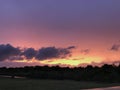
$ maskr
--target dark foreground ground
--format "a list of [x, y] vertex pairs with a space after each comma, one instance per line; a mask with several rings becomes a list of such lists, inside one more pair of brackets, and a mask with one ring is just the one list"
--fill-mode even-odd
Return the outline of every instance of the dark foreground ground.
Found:
[[105, 84], [101, 83], [85, 82], [76, 81], [60, 80], [44, 80], [28, 79], [14, 79], [10, 78], [0, 77], [0, 90], [80, 90], [90, 88], [104, 87], [119, 86], [120, 86], [120, 83], [114, 83], [110, 84], [104, 83]]

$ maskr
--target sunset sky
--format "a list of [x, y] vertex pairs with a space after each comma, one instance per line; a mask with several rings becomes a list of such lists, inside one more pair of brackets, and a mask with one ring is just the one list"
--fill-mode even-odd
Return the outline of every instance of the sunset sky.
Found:
[[44, 64], [50, 65], [73, 66], [78, 66], [85, 63], [89, 64], [100, 63], [110, 63], [116, 61], [120, 61], [120, 49], [119, 51], [120, 45], [120, 0], [0, 0], [0, 66], [17, 66], [46, 65]]

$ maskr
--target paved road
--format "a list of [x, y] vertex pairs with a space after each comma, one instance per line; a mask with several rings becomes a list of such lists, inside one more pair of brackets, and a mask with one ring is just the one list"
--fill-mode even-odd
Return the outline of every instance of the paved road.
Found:
[[116, 86], [114, 87], [102, 88], [89, 89], [83, 89], [86, 90], [120, 90], [120, 86]]
[[[4, 75], [0, 75], [0, 77], [1, 77], [11, 78], [13, 77], [12, 76]], [[27, 78], [25, 77], [15, 76], [13, 78], [23, 78]]]

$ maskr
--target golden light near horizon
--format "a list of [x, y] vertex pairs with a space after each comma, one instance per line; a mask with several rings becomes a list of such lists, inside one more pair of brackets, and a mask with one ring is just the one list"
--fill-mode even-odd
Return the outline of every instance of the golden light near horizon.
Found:
[[39, 65], [44, 65], [53, 66], [51, 65], [55, 66], [53, 65], [63, 66], [64, 67], [65, 66], [76, 67], [80, 65], [81, 64], [91, 64], [91, 62], [93, 62], [100, 63], [100, 62], [102, 58], [98, 57], [84, 57], [86, 58], [74, 59], [70, 58], [72, 59], [58, 59], [44, 60], [34, 60], [36, 59], [29, 60], [23, 59], [25, 60], [14, 60], [13, 62], [27, 63], [30, 64], [28, 63], [33, 64], [31, 63], [35, 64], [33, 63], [37, 64], [36, 63]]
[[76, 59], [60, 59], [48, 60], [38, 61], [41, 63], [47, 65], [60, 65], [65, 66], [63, 65], [74, 66], [78, 66], [78, 65], [86, 63], [87, 64], [91, 64], [91, 62], [93, 62], [100, 63], [100, 62], [102, 58], [98, 57], [85, 57], [87, 58], [79, 59], [74, 60]]

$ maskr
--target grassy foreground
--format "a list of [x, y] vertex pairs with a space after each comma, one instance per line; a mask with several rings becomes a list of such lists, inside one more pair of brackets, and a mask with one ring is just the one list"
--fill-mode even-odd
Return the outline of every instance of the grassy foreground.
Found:
[[98, 83], [86, 82], [74, 81], [60, 80], [62, 81], [56, 80], [43, 80], [27, 79], [18, 79], [4, 78], [0, 78], [0, 90], [79, 90], [88, 88], [103, 87], [116, 86], [120, 85], [120, 84], [104, 84]]

